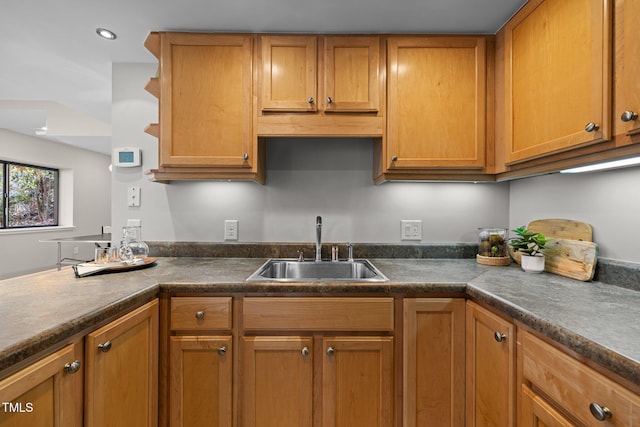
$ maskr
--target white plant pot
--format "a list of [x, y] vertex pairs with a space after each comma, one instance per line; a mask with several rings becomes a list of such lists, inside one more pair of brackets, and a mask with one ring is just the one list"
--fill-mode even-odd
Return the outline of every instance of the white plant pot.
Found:
[[545, 265], [545, 256], [533, 256], [522, 254], [521, 259], [521, 265], [522, 269], [526, 272], [535, 273], [540, 273], [544, 271]]

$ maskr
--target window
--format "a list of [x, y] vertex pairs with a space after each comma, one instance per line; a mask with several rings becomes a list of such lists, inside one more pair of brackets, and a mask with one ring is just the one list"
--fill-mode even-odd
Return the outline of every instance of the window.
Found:
[[0, 203], [0, 228], [17, 228], [51, 226], [58, 226], [58, 181], [59, 171], [55, 169], [9, 162], [0, 162], [0, 188], [2, 196]]

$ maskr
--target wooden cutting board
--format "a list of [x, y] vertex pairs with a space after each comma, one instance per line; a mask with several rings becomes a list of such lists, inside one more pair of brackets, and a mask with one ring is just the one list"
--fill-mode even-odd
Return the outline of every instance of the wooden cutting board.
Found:
[[[593, 278], [597, 261], [597, 244], [592, 242], [592, 229], [590, 225], [583, 222], [561, 219], [544, 219], [533, 221], [527, 226], [530, 230], [541, 233], [553, 240], [547, 244], [548, 249], [545, 264], [545, 271], [583, 281], [588, 281]], [[513, 259], [520, 265], [520, 254], [512, 252]]]
[[574, 240], [579, 240], [587, 242], [592, 242], [592, 228], [589, 224], [582, 222], [573, 220], [561, 219], [541, 219], [530, 222], [527, 228], [535, 232], [541, 233], [547, 237], [551, 237]]

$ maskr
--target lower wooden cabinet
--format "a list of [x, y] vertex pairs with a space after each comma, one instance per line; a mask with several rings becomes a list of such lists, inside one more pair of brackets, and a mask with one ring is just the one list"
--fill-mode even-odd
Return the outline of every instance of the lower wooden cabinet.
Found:
[[232, 404], [232, 387], [233, 379], [232, 375], [233, 357], [231, 336], [172, 336], [170, 340], [171, 388], [170, 386], [171, 426], [209, 426], [213, 427], [231, 426], [233, 417]]
[[393, 337], [323, 337], [322, 380], [322, 427], [345, 426], [391, 426], [393, 421], [393, 366]]
[[267, 426], [290, 427], [309, 426], [323, 427], [346, 426], [392, 426], [394, 422], [394, 299], [387, 297], [246, 297], [242, 304], [242, 322], [245, 334], [242, 338], [242, 400], [239, 405], [243, 427]]
[[524, 384], [521, 391], [521, 413], [520, 418], [522, 419], [521, 426], [524, 427], [571, 427], [575, 425], [548, 404], [544, 398], [537, 394]]
[[158, 425], [158, 301], [155, 300], [110, 323], [86, 336], [85, 341], [86, 382], [85, 387], [85, 427], [102, 426], [132, 426], [141, 427]]
[[0, 381], [0, 427], [27, 426], [31, 427], [50, 426], [81, 427], [83, 420], [82, 408], [83, 400], [82, 392], [83, 387], [82, 344], [78, 342], [67, 346], [45, 357], [16, 373]]
[[393, 422], [393, 337], [366, 337], [354, 336], [317, 338], [322, 343], [320, 351], [314, 351], [313, 336], [259, 336], [243, 338], [243, 378], [242, 425], [246, 427], [294, 427], [314, 425], [314, 413], [320, 414], [322, 427], [343, 426], [391, 426]]
[[601, 374], [530, 333], [525, 331], [522, 336], [522, 399], [520, 419], [520, 425], [524, 427], [581, 425], [588, 426], [621, 426], [631, 427], [640, 425], [640, 397]]
[[403, 363], [403, 423], [404, 427], [437, 426], [464, 426], [465, 414], [465, 300], [461, 298], [457, 299], [443, 298], [409, 298], [404, 300]]
[[268, 336], [243, 337], [242, 425], [247, 427], [252, 426], [296, 427], [301, 426], [312, 426], [313, 404], [313, 378], [314, 370], [312, 337]]
[[466, 321], [466, 418], [466, 425], [481, 427], [489, 426], [498, 427], [510, 427], [515, 425], [516, 379], [516, 341], [515, 326], [510, 322], [500, 317], [472, 302], [467, 302]]

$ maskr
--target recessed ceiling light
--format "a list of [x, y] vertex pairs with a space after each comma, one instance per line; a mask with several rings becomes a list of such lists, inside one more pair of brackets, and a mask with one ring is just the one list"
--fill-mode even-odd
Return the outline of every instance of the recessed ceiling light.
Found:
[[107, 29], [101, 28], [97, 28], [96, 31], [97, 34], [102, 37], [109, 40], [113, 40], [117, 37], [115, 33]]

